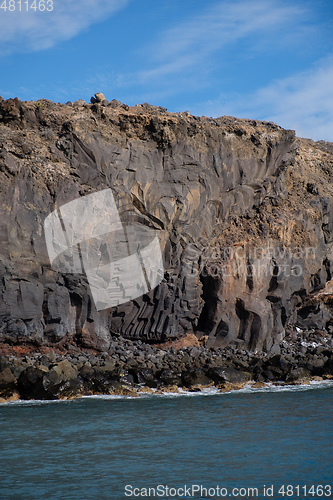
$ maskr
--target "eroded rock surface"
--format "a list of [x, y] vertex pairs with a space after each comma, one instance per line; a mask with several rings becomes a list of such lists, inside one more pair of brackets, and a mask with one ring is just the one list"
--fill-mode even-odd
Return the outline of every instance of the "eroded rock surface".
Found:
[[0, 344], [0, 403], [20, 399], [65, 399], [95, 394], [112, 394], [138, 396], [142, 393], [156, 393], [186, 391], [196, 392], [212, 386], [223, 392], [242, 388], [247, 384], [254, 384], [254, 388], [266, 388], [267, 384], [286, 385], [302, 385], [317, 381], [331, 386], [333, 377], [333, 340], [330, 334], [309, 331], [297, 334], [294, 338], [290, 335], [281, 342], [281, 354], [273, 354], [264, 352], [258, 353], [236, 349], [235, 347], [215, 348], [184, 346], [179, 349], [165, 347], [161, 349], [138, 340], [134, 341], [117, 336], [113, 337], [108, 351], [100, 352], [82, 349], [73, 345], [70, 352], [62, 351], [56, 347], [56, 353], [47, 346], [40, 346], [37, 351], [31, 346]]
[[[36, 345], [75, 345], [107, 351], [113, 335], [159, 343], [180, 338], [194, 332], [200, 338], [207, 337], [207, 347], [223, 347], [233, 345], [250, 350], [265, 350], [278, 354], [286, 330], [296, 325], [301, 328], [333, 329], [330, 294], [318, 294], [331, 280], [333, 224], [332, 207], [333, 144], [296, 138], [293, 131], [285, 130], [272, 123], [223, 117], [216, 119], [194, 117], [186, 113], [169, 113], [164, 109], [145, 104], [132, 107], [100, 98], [89, 105], [80, 100], [73, 104], [61, 105], [49, 101], [27, 102], [11, 99], [0, 103], [0, 339], [10, 344], [32, 342]], [[96, 310], [85, 274], [60, 273], [51, 267], [46, 245], [43, 224], [48, 215], [66, 203], [107, 188], [111, 188], [123, 223], [134, 221], [157, 231], [164, 261], [164, 278], [157, 287], [135, 300], [101, 311]], [[54, 373], [48, 383], [55, 385], [59, 382]]]

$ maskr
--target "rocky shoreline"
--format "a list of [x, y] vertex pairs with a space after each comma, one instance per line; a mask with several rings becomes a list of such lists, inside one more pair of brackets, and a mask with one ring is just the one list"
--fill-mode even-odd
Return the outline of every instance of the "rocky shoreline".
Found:
[[332, 335], [318, 330], [303, 332], [298, 329], [288, 335], [280, 345], [280, 352], [275, 354], [262, 352], [256, 353], [239, 349], [230, 346], [226, 348], [208, 348], [204, 346], [184, 345], [178, 349], [174, 346], [158, 347], [138, 341], [132, 341], [118, 336], [113, 337], [109, 350], [101, 353], [93, 350], [67, 350], [43, 348], [3, 344], [0, 353], [0, 402], [37, 399], [41, 400], [70, 399], [86, 395], [109, 394], [134, 396], [147, 392], [175, 392], [179, 389], [190, 391], [200, 391], [207, 387], [216, 387], [223, 392], [242, 388], [246, 383], [253, 382], [252, 387], [263, 387], [268, 383], [282, 385], [309, 384], [311, 380], [333, 379], [333, 342]]
[[[79, 100], [61, 105], [41, 98], [38, 102], [0, 98], [0, 378], [0, 401], [15, 399], [61, 399], [97, 394], [138, 394], [143, 391], [172, 391], [182, 387], [194, 392], [213, 385], [222, 391], [239, 388], [250, 381], [255, 383], [296, 384], [333, 377], [333, 263], [333, 143], [297, 138], [294, 132], [269, 122], [223, 116], [215, 119], [174, 112], [145, 103], [131, 107], [97, 93], [90, 103]], [[161, 281], [147, 280], [147, 267], [137, 267], [146, 278], [133, 284], [143, 293], [135, 297], [129, 292], [132, 275], [123, 274], [121, 252], [114, 248], [112, 222], [101, 239], [84, 235], [73, 239], [72, 222], [78, 220], [78, 228], [85, 225], [78, 201], [107, 191], [114, 201], [120, 227], [134, 227], [155, 232], [163, 261]], [[93, 278], [97, 263], [108, 266], [106, 298], [96, 306], [93, 291], [97, 288]], [[127, 257], [142, 260], [141, 250], [132, 251], [125, 234]], [[47, 234], [52, 236], [54, 256], [49, 253]], [[80, 256], [87, 266], [72, 262], [71, 255]], [[53, 213], [50, 234], [45, 223]], [[59, 226], [62, 242], [53, 237]], [[119, 275], [127, 279], [118, 284]]]

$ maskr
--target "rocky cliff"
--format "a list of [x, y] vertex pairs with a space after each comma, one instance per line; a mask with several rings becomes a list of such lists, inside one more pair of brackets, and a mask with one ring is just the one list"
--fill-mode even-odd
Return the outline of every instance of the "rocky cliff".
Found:
[[[60, 105], [49, 101], [21, 102], [16, 98], [0, 102], [0, 341], [9, 344], [30, 343], [37, 346], [67, 347], [71, 345], [107, 351], [113, 336], [159, 344], [192, 333], [206, 340], [208, 347], [236, 346], [247, 350], [277, 352], [285, 333], [295, 328], [333, 330], [330, 285], [332, 268], [333, 216], [333, 144], [296, 138], [293, 131], [285, 130], [273, 123], [227, 117], [215, 119], [192, 116], [188, 113], [171, 113], [162, 108], [146, 104], [129, 107], [116, 101], [107, 102], [97, 96], [90, 105], [81, 100]], [[107, 188], [111, 188], [122, 222], [131, 221], [157, 232], [163, 260], [164, 275], [160, 284], [138, 298], [100, 311], [96, 309], [85, 273], [61, 272], [51, 266], [45, 240], [44, 223], [47, 216], [65, 204]]]

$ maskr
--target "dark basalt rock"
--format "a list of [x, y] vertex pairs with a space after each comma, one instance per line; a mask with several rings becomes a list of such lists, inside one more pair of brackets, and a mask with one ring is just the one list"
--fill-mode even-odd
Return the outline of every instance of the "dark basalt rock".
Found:
[[[263, 350], [280, 355], [280, 344], [287, 330], [295, 325], [304, 329], [333, 329], [330, 294], [333, 217], [332, 204], [333, 182], [333, 149], [331, 144], [296, 138], [293, 132], [271, 123], [225, 117], [214, 119], [194, 117], [187, 113], [169, 113], [164, 109], [147, 105], [130, 107], [96, 94], [93, 105], [77, 101], [72, 105], [61, 105], [42, 99], [37, 102], [22, 102], [17, 99], [0, 100], [0, 339], [13, 345], [29, 342], [36, 346], [51, 346], [107, 351], [111, 346], [111, 336], [116, 334], [128, 339], [159, 343], [180, 338], [194, 331], [200, 338], [208, 337], [207, 347], [233, 347], [258, 352]], [[44, 219], [57, 207], [85, 195], [111, 187], [122, 220], [135, 220], [158, 231], [164, 262], [165, 277], [156, 288], [135, 300], [98, 312], [92, 299], [86, 276], [60, 273], [50, 267], [43, 227]], [[20, 375], [23, 392], [33, 374]], [[143, 363], [133, 355], [130, 368], [139, 369]], [[284, 368], [266, 366], [269, 376]], [[326, 367], [317, 362], [318, 373]], [[126, 351], [120, 364], [130, 356]]]
[[178, 373], [170, 369], [163, 369], [159, 375], [159, 381], [163, 383], [161, 384], [173, 386], [174, 385], [179, 385], [183, 382], [182, 381], [181, 373], [178, 372]]
[[152, 387], [156, 387], [156, 383], [154, 380], [154, 373], [152, 369], [143, 368], [141, 369], [135, 369], [131, 370], [133, 377], [134, 382], [138, 384], [143, 384]]
[[182, 376], [182, 381], [184, 385], [184, 386], [189, 388], [195, 386], [207, 386], [213, 383], [212, 379], [206, 376], [202, 370], [198, 369], [191, 369], [191, 370], [184, 372]]
[[0, 371], [0, 397], [7, 398], [11, 396], [16, 388], [17, 381], [14, 375], [9, 367], [7, 367]]
[[[317, 342], [304, 342], [302, 336], [314, 336], [311, 332], [295, 333], [295, 339], [281, 342], [281, 354], [275, 355], [264, 353], [255, 354], [248, 351], [226, 348], [207, 349], [203, 348], [183, 347], [177, 351], [174, 347], [164, 350], [143, 344], [133, 343], [125, 339], [118, 340], [112, 339], [114, 352], [111, 357], [107, 352], [98, 354], [87, 351], [74, 353], [34, 352], [21, 358], [9, 354], [0, 358], [0, 402], [12, 399], [60, 399], [95, 394], [120, 394], [134, 397], [142, 392], [177, 391], [178, 387], [192, 391], [200, 391], [205, 387], [214, 385], [224, 391], [239, 389], [251, 380], [260, 382], [253, 387], [258, 388], [266, 387], [261, 383], [268, 382], [279, 385], [288, 384], [309, 384], [311, 380], [319, 381], [333, 379], [333, 341], [330, 335], [322, 337], [316, 336]], [[133, 352], [140, 360], [140, 367], [133, 368], [130, 355], [126, 360], [126, 353]], [[7, 350], [17, 351], [17, 346], [7, 345]]]
[[28, 366], [21, 374], [18, 380], [18, 390], [22, 399], [39, 399], [41, 400], [58, 399], [46, 390], [43, 384], [43, 378], [46, 371], [40, 369], [34, 366]]
[[311, 373], [308, 369], [301, 367], [297, 367], [290, 372], [286, 378], [286, 382], [289, 383], [294, 383], [294, 382], [307, 380], [311, 378]]
[[76, 371], [68, 360], [64, 360], [52, 367], [48, 372], [43, 378], [43, 386], [45, 390], [53, 396], [58, 398], [62, 397], [73, 396], [77, 395], [80, 391], [83, 385], [81, 381], [78, 378], [78, 372]]
[[214, 368], [209, 371], [209, 374], [214, 381], [219, 383], [223, 382], [227, 382], [231, 384], [241, 384], [248, 381], [252, 378], [249, 373], [243, 371], [237, 370], [231, 367], [225, 368]]

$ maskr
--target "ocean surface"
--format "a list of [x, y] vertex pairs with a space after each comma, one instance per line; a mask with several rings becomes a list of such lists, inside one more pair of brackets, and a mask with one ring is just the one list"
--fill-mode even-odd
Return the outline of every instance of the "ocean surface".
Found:
[[308, 387], [249, 389], [216, 395], [213, 390], [203, 393], [187, 393], [180, 395], [151, 395], [138, 398], [114, 397], [87, 397], [70, 401], [41, 402], [35, 401], [0, 404], [0, 500], [67, 500], [101, 500], [135, 498], [161, 498], [166, 499], [195, 498], [199, 499], [222, 498], [304, 498], [333, 498], [333, 383], [317, 383]]

